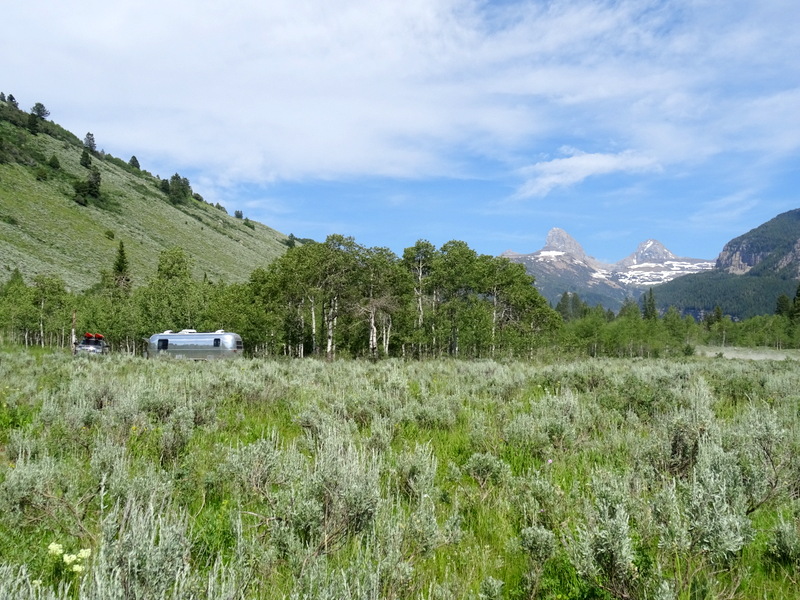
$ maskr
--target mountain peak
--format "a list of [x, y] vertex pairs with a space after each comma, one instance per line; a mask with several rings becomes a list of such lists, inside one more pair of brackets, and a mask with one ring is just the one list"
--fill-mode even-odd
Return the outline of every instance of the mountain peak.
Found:
[[586, 257], [586, 253], [580, 244], [564, 230], [559, 228], [552, 228], [548, 233], [546, 238], [545, 249], [561, 251], [565, 252], [577, 258], [582, 258]]
[[629, 258], [633, 259], [634, 264], [645, 262], [650, 262], [667, 260], [671, 260], [677, 258], [674, 254], [667, 249], [659, 240], [649, 239], [639, 244], [635, 252]]
[[679, 276], [712, 269], [714, 263], [708, 260], [677, 257], [660, 242], [652, 238], [639, 244], [635, 252], [619, 262], [612, 264], [604, 263], [587, 255], [581, 245], [563, 229], [553, 228], [548, 233], [545, 246], [540, 250], [531, 254], [503, 253], [512, 261], [524, 264], [528, 273], [535, 277], [537, 287], [554, 304], [565, 291], [578, 291], [584, 298], [618, 309], [625, 297], [638, 294], [644, 288], [671, 280]]

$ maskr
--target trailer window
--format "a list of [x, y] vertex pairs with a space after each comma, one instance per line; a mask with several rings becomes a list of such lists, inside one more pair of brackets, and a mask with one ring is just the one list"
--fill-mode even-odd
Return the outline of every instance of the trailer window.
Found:
[[220, 338], [214, 338], [213, 341], [213, 347], [220, 347], [221, 343], [221, 342]]
[[169, 340], [167, 339], [159, 339], [157, 343], [157, 349], [160, 350], [167, 350], [168, 348], [168, 344]]
[[242, 350], [243, 348], [243, 342], [240, 340], [236, 340], [236, 349], [238, 350]]

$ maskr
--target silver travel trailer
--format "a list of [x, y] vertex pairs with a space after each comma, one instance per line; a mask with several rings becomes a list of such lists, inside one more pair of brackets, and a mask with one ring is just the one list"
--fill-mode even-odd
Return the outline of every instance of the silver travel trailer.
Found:
[[243, 346], [241, 337], [235, 333], [218, 330], [214, 332], [198, 332], [189, 328], [178, 332], [170, 330], [152, 335], [148, 340], [147, 357], [169, 357], [178, 359], [197, 360], [230, 359], [243, 356]]

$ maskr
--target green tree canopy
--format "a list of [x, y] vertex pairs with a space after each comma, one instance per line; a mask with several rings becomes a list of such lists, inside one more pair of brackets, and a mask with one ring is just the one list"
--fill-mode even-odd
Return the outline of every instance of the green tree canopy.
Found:
[[50, 115], [50, 111], [46, 109], [46, 108], [41, 102], [37, 102], [31, 109], [31, 113], [35, 116], [40, 119], [45, 119]]
[[181, 247], [175, 246], [160, 253], [157, 271], [157, 278], [162, 281], [173, 280], [187, 280], [191, 278], [191, 263], [189, 257]]
[[125, 251], [123, 241], [120, 239], [116, 258], [113, 267], [113, 274], [115, 286], [126, 292], [130, 291], [131, 284], [131, 280], [128, 261]]
[[96, 142], [94, 136], [91, 132], [87, 132], [87, 133], [83, 141], [83, 146], [84, 144], [85, 149], [92, 153], [96, 152], [97, 147]]
[[92, 160], [89, 152], [85, 147], [81, 154], [80, 163], [82, 167], [88, 168], [92, 165]]

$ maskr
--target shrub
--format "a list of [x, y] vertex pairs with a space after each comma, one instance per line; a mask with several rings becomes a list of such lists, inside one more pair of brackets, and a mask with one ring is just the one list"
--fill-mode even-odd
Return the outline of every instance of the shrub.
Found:
[[404, 451], [397, 458], [397, 466], [395, 470], [396, 486], [402, 495], [418, 503], [425, 496], [431, 496], [435, 494], [434, 482], [438, 464], [429, 444], [415, 446], [414, 451]]
[[768, 559], [776, 564], [788, 567], [796, 571], [800, 568], [800, 531], [798, 531], [798, 523], [796, 517], [788, 521], [782, 514], [780, 519], [771, 532], [765, 554]]
[[499, 485], [507, 481], [511, 474], [508, 464], [491, 454], [487, 453], [474, 453], [467, 461], [463, 467], [465, 472], [475, 481], [482, 490], [486, 490], [489, 484], [495, 485]]

